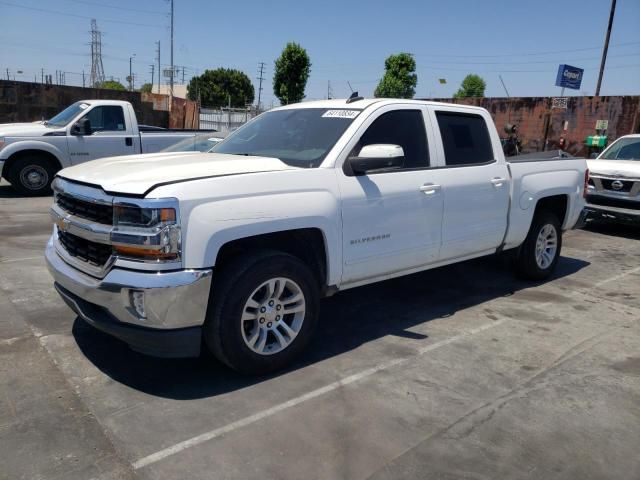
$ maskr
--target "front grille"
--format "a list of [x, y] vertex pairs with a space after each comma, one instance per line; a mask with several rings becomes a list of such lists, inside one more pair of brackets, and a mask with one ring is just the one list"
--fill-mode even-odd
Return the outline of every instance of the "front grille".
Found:
[[633, 186], [634, 181], [621, 181], [622, 185], [622, 188], [616, 189], [612, 187], [612, 183], [618, 180], [605, 179], [601, 179], [601, 182], [604, 189], [613, 191], [622, 192], [630, 192]]
[[596, 205], [606, 206], [636, 210], [640, 210], [640, 202], [613, 198], [595, 195], [587, 195], [587, 202]]
[[75, 216], [89, 220], [97, 223], [109, 225], [113, 224], [113, 206], [90, 202], [62, 193], [57, 195], [56, 202], [61, 208]]
[[90, 241], [66, 232], [58, 230], [58, 239], [70, 256], [75, 257], [90, 264], [101, 267], [105, 265], [112, 253], [112, 246]]

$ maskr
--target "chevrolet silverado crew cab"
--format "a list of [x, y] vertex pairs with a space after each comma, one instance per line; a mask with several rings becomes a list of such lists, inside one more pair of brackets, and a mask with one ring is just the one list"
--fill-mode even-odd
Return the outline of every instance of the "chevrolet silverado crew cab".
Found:
[[59, 171], [54, 183], [53, 232], [45, 254], [58, 293], [84, 321], [127, 342], [135, 350], [159, 356], [198, 356], [202, 344], [228, 366], [243, 372], [265, 372], [283, 367], [306, 346], [319, 321], [319, 299], [338, 291], [507, 250], [512, 251], [519, 273], [536, 281], [551, 275], [560, 255], [563, 231], [576, 225], [584, 205], [587, 166], [584, 159], [505, 161], [497, 131], [488, 112], [482, 108], [421, 101], [353, 98], [296, 104], [277, 108], [255, 118], [214, 147], [213, 153], [162, 154], [103, 159]]
[[586, 208], [587, 218], [595, 220], [610, 220], [636, 224], [640, 223], [640, 134], [622, 136], [613, 143], [596, 158], [588, 161], [590, 175]]
[[50, 192], [50, 185], [57, 171], [63, 168], [102, 157], [157, 152], [187, 137], [196, 135], [196, 131], [182, 130], [168, 130], [139, 126], [134, 109], [129, 102], [108, 100], [84, 100], [73, 104], [48, 121], [31, 123], [0, 124], [0, 176], [9, 181], [16, 190], [25, 195], [38, 195]]

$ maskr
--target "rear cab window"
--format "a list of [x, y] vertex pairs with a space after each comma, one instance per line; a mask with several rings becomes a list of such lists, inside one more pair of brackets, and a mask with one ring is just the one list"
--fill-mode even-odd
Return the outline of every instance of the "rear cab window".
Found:
[[484, 164], [494, 162], [495, 158], [487, 125], [485, 120], [481, 115], [458, 112], [436, 111], [435, 113], [443, 143], [446, 166], [460, 166]]

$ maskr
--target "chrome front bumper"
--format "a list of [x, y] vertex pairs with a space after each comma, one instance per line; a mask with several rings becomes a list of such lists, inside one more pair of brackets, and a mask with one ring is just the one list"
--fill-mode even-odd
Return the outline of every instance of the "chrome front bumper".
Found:
[[196, 270], [183, 270], [168, 272], [139, 272], [114, 268], [110, 270], [104, 278], [97, 279], [83, 273], [66, 263], [56, 251], [52, 237], [47, 244], [45, 255], [48, 268], [57, 285], [83, 302], [97, 307], [124, 326], [128, 325], [163, 330], [202, 326], [205, 320], [212, 275], [212, 269]]

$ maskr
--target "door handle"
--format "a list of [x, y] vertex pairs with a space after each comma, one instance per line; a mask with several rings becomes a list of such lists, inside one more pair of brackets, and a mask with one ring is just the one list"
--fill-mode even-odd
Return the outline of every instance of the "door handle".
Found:
[[424, 184], [418, 189], [422, 192], [427, 195], [432, 195], [439, 191], [442, 187], [440, 185], [432, 184]]
[[504, 178], [496, 177], [491, 180], [491, 182], [495, 187], [499, 187], [503, 186], [506, 182], [507, 180]]
[[127, 137], [126, 136], [125, 141], [126, 146], [132, 146], [133, 144], [132, 138], [131, 137]]

